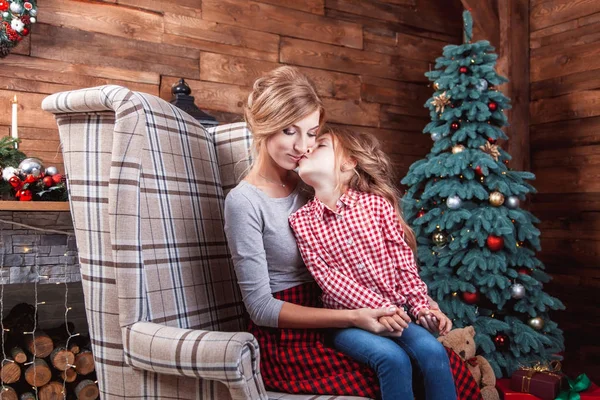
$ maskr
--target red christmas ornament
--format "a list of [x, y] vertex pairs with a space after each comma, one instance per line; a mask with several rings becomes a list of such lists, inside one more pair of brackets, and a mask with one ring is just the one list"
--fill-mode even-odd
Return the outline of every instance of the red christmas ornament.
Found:
[[20, 201], [31, 201], [32, 199], [32, 194], [30, 190], [26, 189], [20, 191], [19, 196]]
[[0, 0], [0, 11], [7, 11], [9, 8], [9, 4], [8, 2], [4, 0]]
[[52, 178], [53, 182], [58, 184], [59, 183], [62, 181], [62, 175], [60, 174], [56, 174], [52, 176]]
[[498, 251], [502, 249], [504, 245], [504, 240], [503, 238], [498, 236], [491, 235], [487, 237], [486, 243], [489, 249], [493, 251]]
[[425, 215], [426, 213], [426, 211], [424, 210], [420, 210], [417, 214], [417, 218], [419, 218]]
[[34, 183], [37, 179], [37, 178], [30, 174], [28, 174], [25, 180], [25, 183]]
[[452, 122], [450, 126], [451, 129], [455, 131], [459, 129], [460, 127], [459, 123], [457, 122]]
[[497, 103], [493, 102], [490, 102], [488, 105], [489, 110], [492, 111], [496, 111], [497, 109]]
[[498, 350], [502, 351], [507, 349], [509, 345], [509, 338], [506, 334], [502, 333], [499, 333], [495, 336], [494, 341], [495, 345], [497, 350]]
[[479, 176], [484, 176], [484, 174], [481, 168], [481, 166], [477, 166], [474, 170], [475, 170], [475, 173]]
[[495, 144], [497, 141], [498, 140], [488, 137], [488, 139], [487, 139], [490, 144]]
[[46, 187], [51, 187], [54, 183], [52, 176], [46, 176], [43, 178], [43, 182]]
[[14, 188], [20, 188], [22, 185], [23, 184], [21, 180], [16, 176], [12, 176], [9, 180], [9, 184]]
[[459, 68], [459, 72], [463, 74], [465, 74], [469, 71], [467, 67], [463, 66]]
[[530, 268], [524, 267], [519, 267], [517, 271], [518, 271], [519, 274], [531, 275], [532, 271]]
[[27, 36], [29, 34], [29, 30], [27, 28], [23, 28], [21, 32], [22, 37], [23, 36]]
[[480, 296], [479, 291], [477, 291], [473, 293], [465, 292], [462, 293], [462, 297], [464, 302], [471, 305], [479, 302]]

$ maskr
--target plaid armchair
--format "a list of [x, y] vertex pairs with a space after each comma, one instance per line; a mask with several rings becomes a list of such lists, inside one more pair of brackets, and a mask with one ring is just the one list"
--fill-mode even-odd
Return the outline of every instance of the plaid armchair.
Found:
[[155, 96], [131, 91], [119, 86], [109, 85], [55, 94], [43, 100], [42, 108], [55, 114], [60, 133], [71, 204], [71, 210], [78, 247], [87, 315], [102, 399], [333, 399], [329, 396], [295, 395], [266, 392], [259, 370], [259, 349], [255, 338], [244, 330], [243, 309], [223, 231], [223, 193], [236, 185], [236, 178], [248, 166], [247, 151], [251, 138], [244, 124], [232, 124], [206, 130], [187, 114]]

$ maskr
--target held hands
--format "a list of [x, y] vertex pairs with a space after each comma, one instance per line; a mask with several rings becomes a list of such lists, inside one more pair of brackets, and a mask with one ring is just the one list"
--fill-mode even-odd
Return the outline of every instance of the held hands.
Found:
[[[401, 336], [403, 329], [408, 326], [410, 319], [402, 309], [395, 306], [376, 309], [363, 308], [351, 311], [354, 313], [352, 325], [358, 328], [377, 334], [381, 334], [389, 336]], [[392, 323], [400, 329], [396, 330], [392, 327]], [[386, 326], [383, 321], [387, 324]]]
[[383, 316], [379, 318], [379, 323], [385, 327], [387, 331], [382, 332], [382, 336], [391, 336], [398, 337], [402, 335], [404, 329], [408, 327], [408, 325], [411, 321], [410, 317], [406, 313], [402, 307], [397, 307], [395, 314], [388, 316]]
[[437, 309], [426, 309], [420, 311], [417, 317], [417, 323], [419, 324], [429, 331], [433, 333], [439, 333], [440, 336], [444, 336], [451, 330], [452, 326], [452, 322], [441, 310]]

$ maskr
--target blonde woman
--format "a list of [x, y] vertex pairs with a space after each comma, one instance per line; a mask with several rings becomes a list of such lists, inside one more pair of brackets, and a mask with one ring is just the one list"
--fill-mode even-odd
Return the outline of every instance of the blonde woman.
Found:
[[[397, 313], [396, 307], [372, 309], [336, 310], [323, 308], [320, 298], [320, 290], [304, 264], [288, 222], [288, 216], [307, 203], [314, 193], [300, 179], [294, 171], [301, 159], [314, 144], [325, 119], [325, 110], [313, 84], [294, 67], [279, 67], [255, 82], [245, 110], [245, 118], [253, 134], [253, 157], [255, 161], [247, 175], [228, 195], [225, 202], [225, 229], [243, 299], [250, 318], [249, 329], [259, 341], [261, 352], [261, 371], [268, 389], [292, 393], [354, 395], [374, 398], [378, 396], [377, 378], [374, 371], [329, 347], [325, 343], [326, 328], [357, 327], [374, 336], [384, 333], [395, 335], [400, 331], [389, 332], [379, 318], [386, 316], [398, 326], [407, 322]], [[369, 364], [376, 370], [388, 360], [381, 359]]]

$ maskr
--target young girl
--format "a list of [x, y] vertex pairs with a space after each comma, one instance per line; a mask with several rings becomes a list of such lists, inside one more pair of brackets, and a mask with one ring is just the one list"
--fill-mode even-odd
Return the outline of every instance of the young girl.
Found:
[[[447, 318], [438, 309], [430, 309], [426, 286], [419, 276], [414, 257], [416, 242], [413, 232], [402, 219], [397, 202], [398, 194], [391, 181], [391, 163], [373, 136], [336, 128], [330, 128], [317, 138], [316, 146], [300, 160], [298, 172], [302, 180], [315, 189], [315, 198], [289, 217], [300, 251], [307, 267], [323, 291], [322, 300], [326, 307], [336, 309], [376, 308], [397, 306], [402, 316], [404, 306], [416, 320], [433, 314], [440, 335], [445, 335], [450, 329]], [[404, 383], [397, 386], [397, 392], [383, 394], [386, 398], [413, 399], [411, 363], [406, 361], [410, 359], [422, 375], [427, 399], [456, 399], [455, 387], [446, 350], [428, 331], [413, 323], [400, 325], [391, 316], [383, 316], [378, 320], [391, 331], [400, 331], [402, 336], [389, 337], [385, 350], [401, 360], [403, 370], [395, 376]], [[340, 330], [334, 337], [335, 347], [364, 363], [372, 359], [373, 341], [363, 330], [353, 328]], [[378, 352], [382, 351], [381, 339], [377, 344]]]

